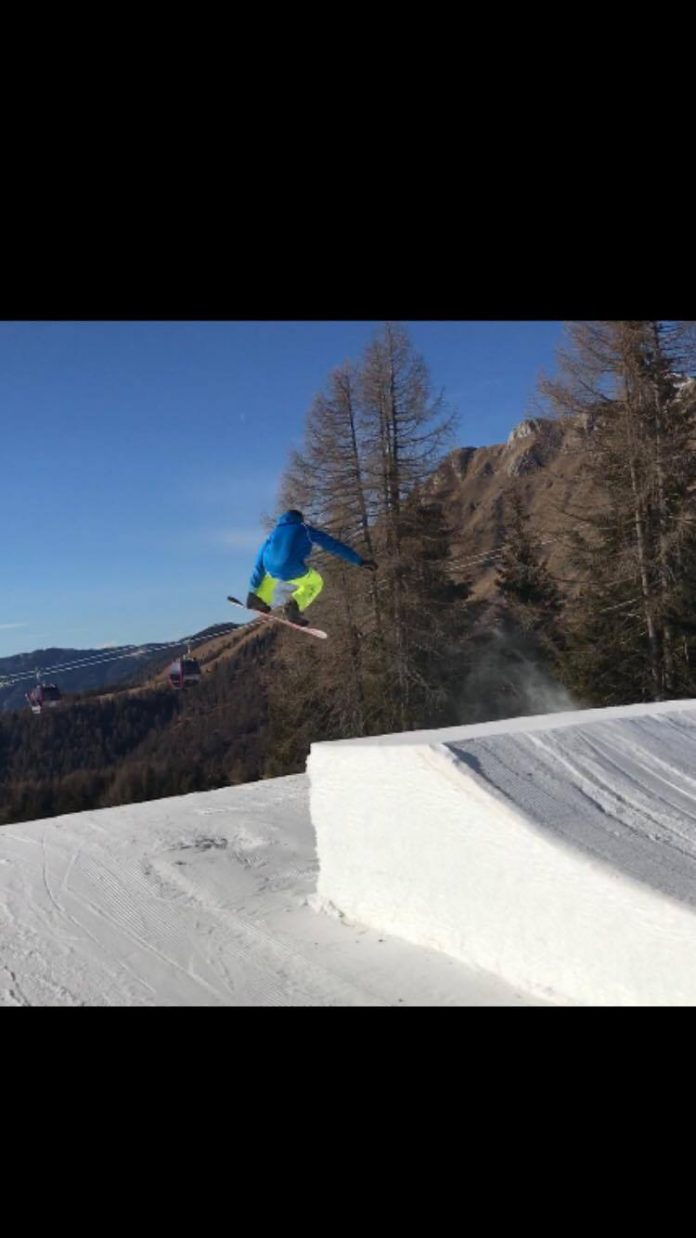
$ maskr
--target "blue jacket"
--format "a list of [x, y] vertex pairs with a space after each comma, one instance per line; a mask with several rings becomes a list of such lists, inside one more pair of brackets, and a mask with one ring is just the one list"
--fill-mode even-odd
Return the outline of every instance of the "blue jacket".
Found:
[[343, 543], [328, 534], [301, 521], [297, 515], [287, 512], [279, 519], [275, 528], [260, 548], [250, 581], [250, 591], [254, 592], [260, 585], [266, 573], [279, 580], [293, 580], [306, 574], [309, 569], [305, 561], [315, 545], [357, 566], [363, 563], [362, 556]]

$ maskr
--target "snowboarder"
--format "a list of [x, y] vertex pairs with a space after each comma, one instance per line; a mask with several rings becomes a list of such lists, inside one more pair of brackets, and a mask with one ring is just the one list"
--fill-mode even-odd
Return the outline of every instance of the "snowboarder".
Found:
[[326, 533], [306, 523], [301, 512], [294, 509], [286, 512], [280, 517], [274, 529], [260, 548], [250, 581], [247, 608], [266, 613], [270, 611], [275, 589], [279, 582], [286, 582], [296, 587], [282, 609], [285, 616], [289, 621], [302, 626], [309, 625], [302, 613], [317, 597], [323, 586], [323, 578], [315, 569], [307, 567], [306, 560], [314, 545], [357, 566], [374, 571], [378, 567], [374, 560], [366, 559], [348, 546]]

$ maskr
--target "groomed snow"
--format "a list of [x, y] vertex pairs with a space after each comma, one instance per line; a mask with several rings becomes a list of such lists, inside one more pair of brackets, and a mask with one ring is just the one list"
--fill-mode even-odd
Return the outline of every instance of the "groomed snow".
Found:
[[539, 1005], [496, 979], [447, 957], [312, 909], [317, 873], [315, 838], [309, 815], [307, 777], [303, 775], [203, 793], [0, 828], [0, 1005], [172, 1006]]
[[312, 817], [317, 831], [320, 872], [317, 898], [362, 922], [483, 968], [525, 991], [553, 1000], [595, 1004], [696, 1004], [696, 701], [685, 701], [546, 715], [460, 728], [313, 745], [309, 763]]

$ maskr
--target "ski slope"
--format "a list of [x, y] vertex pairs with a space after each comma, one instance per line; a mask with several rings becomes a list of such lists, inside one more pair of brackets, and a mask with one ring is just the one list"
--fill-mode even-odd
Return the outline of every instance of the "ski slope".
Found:
[[381, 931], [393, 933], [485, 969], [524, 991], [552, 1001], [588, 1004], [696, 1004], [696, 700], [543, 715], [460, 728], [313, 745], [309, 761], [312, 818], [317, 832], [320, 869], [317, 900]]
[[696, 700], [528, 717], [474, 726], [313, 745], [305, 775], [0, 828], [0, 1005], [507, 1005], [696, 1004]]
[[309, 814], [307, 776], [301, 775], [181, 797], [0, 827], [0, 1006], [228, 1006], [540, 1005], [496, 979], [435, 952], [339, 918], [318, 914], [310, 904], [318, 881], [315, 836]]

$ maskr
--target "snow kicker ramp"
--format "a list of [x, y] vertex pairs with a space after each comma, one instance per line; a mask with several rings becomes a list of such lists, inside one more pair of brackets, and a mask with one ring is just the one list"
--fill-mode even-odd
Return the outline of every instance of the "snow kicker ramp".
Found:
[[553, 714], [457, 728], [315, 744], [310, 754], [311, 805], [320, 865], [318, 900], [351, 918], [487, 970], [537, 996], [585, 1004], [696, 1004], [696, 700]]

